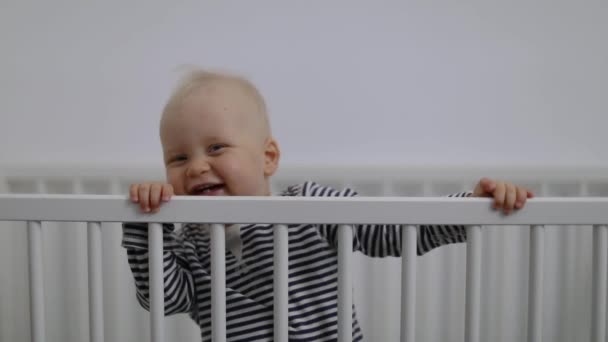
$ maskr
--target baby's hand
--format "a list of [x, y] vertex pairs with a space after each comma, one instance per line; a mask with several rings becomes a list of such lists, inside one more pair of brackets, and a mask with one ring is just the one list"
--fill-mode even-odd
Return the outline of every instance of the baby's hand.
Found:
[[130, 187], [130, 198], [132, 202], [139, 203], [142, 211], [148, 213], [152, 212], [153, 213], [158, 212], [161, 204], [161, 202], [168, 202], [174, 193], [173, 186], [169, 184], [157, 182], [147, 182], [149, 183], [133, 184]]
[[507, 182], [493, 180], [486, 178], [482, 178], [476, 186], [472, 196], [475, 197], [490, 197], [494, 198], [494, 209], [503, 209], [505, 214], [509, 214], [514, 208], [519, 209], [523, 208], [528, 198], [534, 197], [533, 193], [525, 188], [517, 186]]

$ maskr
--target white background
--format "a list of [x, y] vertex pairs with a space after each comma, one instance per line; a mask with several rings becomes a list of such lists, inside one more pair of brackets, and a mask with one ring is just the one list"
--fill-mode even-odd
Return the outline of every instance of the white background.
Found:
[[604, 134], [608, 121], [608, 42], [608, 6], [605, 1], [460, 3], [342, 2], [311, 1], [294, 3], [242, 2], [144, 2], [106, 1], [93, 4], [72, 0], [41, 2], [4, 0], [0, 5], [0, 163], [15, 163], [161, 163], [157, 127], [161, 107], [179, 76], [178, 65], [189, 64], [235, 71], [251, 78], [265, 94], [272, 116], [274, 132], [283, 147], [283, 163], [383, 164], [607, 164], [608, 158]]

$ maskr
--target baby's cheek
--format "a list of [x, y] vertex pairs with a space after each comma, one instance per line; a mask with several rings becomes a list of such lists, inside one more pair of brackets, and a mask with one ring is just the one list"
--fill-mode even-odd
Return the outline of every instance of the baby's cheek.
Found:
[[232, 163], [227, 164], [225, 168], [226, 172], [227, 173], [222, 176], [230, 178], [231, 182], [235, 182], [238, 184], [248, 183], [252, 177], [255, 172], [251, 165], [246, 163], [235, 161], [230, 162]]
[[172, 185], [174, 194], [180, 196], [180, 195], [184, 195], [186, 192], [181, 184], [177, 184], [174, 182], [170, 182], [168, 183]]
[[175, 185], [173, 185], [174, 189], [174, 194], [178, 196], [180, 196], [187, 195], [186, 191], [182, 188], [184, 187], [175, 187]]
[[175, 172], [168, 172], [166, 178], [167, 183], [171, 184], [173, 188], [175, 195], [181, 195], [185, 194], [185, 191], [183, 181]]
[[232, 190], [244, 195], [254, 195], [259, 192], [260, 182], [263, 181], [263, 172], [258, 164], [254, 159], [242, 158], [238, 159], [234, 159], [224, 165], [225, 174], [223, 176], [225, 181], [230, 182], [232, 187], [235, 187]]

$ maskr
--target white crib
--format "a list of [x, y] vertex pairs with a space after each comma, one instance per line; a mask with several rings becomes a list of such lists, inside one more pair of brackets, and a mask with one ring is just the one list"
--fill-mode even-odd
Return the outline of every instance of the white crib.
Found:
[[[542, 337], [555, 341], [583, 340], [604, 341], [606, 321], [606, 295], [608, 198], [542, 198], [531, 201], [526, 210], [506, 219], [487, 209], [489, 201], [482, 199], [421, 199], [367, 198], [355, 199], [299, 199], [295, 201], [276, 199], [193, 199], [180, 199], [154, 217], [155, 222], [187, 221], [221, 223], [267, 222], [280, 224], [314, 222], [333, 223], [470, 224], [468, 246], [451, 246], [421, 258], [405, 255], [406, 263], [357, 257], [353, 263], [352, 252], [340, 250], [340, 323], [342, 342], [350, 339], [350, 318], [351, 278], [355, 281], [355, 303], [368, 314], [360, 314], [364, 333], [369, 341], [383, 340], [422, 341], [442, 341], [518, 340], [540, 341]], [[188, 340], [198, 340], [191, 323], [186, 330], [183, 322], [170, 327], [162, 322], [162, 301], [153, 301], [150, 335], [128, 337], [114, 329], [121, 324], [107, 310], [116, 311], [116, 301], [135, 295], [128, 290], [129, 274], [119, 282], [111, 276], [117, 265], [126, 266], [126, 260], [109, 253], [100, 253], [103, 239], [103, 251], [114, 251], [118, 246], [115, 227], [105, 225], [103, 230], [100, 222], [150, 220], [137, 214], [121, 196], [55, 196], [1, 195], [0, 200], [0, 221], [12, 220], [29, 221], [29, 243], [24, 242], [24, 229], [9, 227], [1, 231], [4, 249], [18, 250], [17, 240], [29, 247], [32, 320], [30, 333], [33, 341], [54, 341], [59, 336], [77, 337], [97, 341], [144, 340], [160, 341], [167, 333], [163, 328], [168, 327], [169, 335], [184, 339], [183, 331], [191, 331]], [[288, 169], [278, 176], [275, 186], [311, 178], [332, 186], [351, 185], [365, 195], [440, 195], [469, 188], [481, 174], [472, 170], [445, 169], [434, 173], [421, 169], [349, 169], [340, 170]], [[160, 177], [142, 170], [92, 169], [45, 169], [5, 168], [3, 190], [12, 193], [119, 193], [131, 180]], [[89, 298], [90, 303], [79, 308], [80, 318], [90, 316], [90, 323], [77, 326], [53, 320], [48, 313], [55, 304], [45, 285], [43, 297], [42, 279], [53, 278], [53, 274], [42, 268], [42, 252], [47, 257], [58, 251], [43, 247], [43, 243], [68, 229], [80, 236], [71, 240], [77, 244], [75, 254], [88, 255], [88, 265], [80, 265], [87, 273], [77, 272], [80, 279], [69, 295], [78, 299]], [[484, 174], [526, 184], [542, 196], [606, 196], [608, 181], [606, 170], [539, 170], [522, 169], [518, 170], [486, 170]], [[557, 324], [547, 324], [556, 300], [550, 272], [560, 264], [551, 259], [552, 254], [569, 253], [580, 253], [574, 263], [593, 261], [593, 273], [566, 267], [565, 283], [582, 281], [589, 297], [568, 308], [578, 315], [582, 307], [586, 312], [568, 337]], [[279, 224], [275, 230], [278, 270], [275, 280], [277, 291], [276, 340], [286, 340], [286, 297], [287, 271], [285, 242], [286, 232]], [[448, 326], [438, 335], [429, 333], [429, 317], [441, 323], [441, 315], [428, 309], [427, 305], [436, 307], [425, 288], [433, 285], [434, 277], [445, 276], [436, 270], [444, 270], [451, 278], [457, 278], [459, 270], [466, 270], [467, 276], [441, 289], [446, 291]], [[513, 298], [495, 298], [501, 277], [493, 268], [500, 257], [514, 259], [498, 262], [517, 275], [530, 274]], [[214, 277], [214, 338], [221, 342], [224, 330], [222, 277]], [[501, 237], [518, 239], [529, 234], [520, 229], [515, 236], [505, 225], [532, 225], [529, 247], [522, 243], [519, 251], [530, 250], [528, 272], [528, 259], [505, 247], [507, 241], [499, 241]], [[56, 229], [43, 238], [40, 221], [71, 221], [88, 222], [88, 249], [83, 242], [87, 234], [73, 224], [71, 228]], [[527, 312], [527, 329], [510, 332], [500, 322], [502, 310], [515, 310], [515, 315]], [[395, 302], [401, 295], [401, 305], [391, 307], [397, 314], [379, 314], [383, 324], [365, 323], [367, 319], [379, 315], [368, 301]], [[362, 281], [382, 273], [382, 284], [399, 283], [378, 295], [381, 285]], [[406, 249], [415, 253], [415, 230], [406, 226]], [[6, 333], [6, 325], [0, 329], [2, 340], [23, 340], [30, 336]], [[207, 212], [189, 210], [194, 201], [206, 200]], [[21, 301], [9, 300], [14, 307], [21, 307], [23, 318], [27, 301], [22, 292]], [[151, 234], [151, 242], [160, 257], [160, 234]], [[222, 275], [223, 263], [217, 255], [213, 270]], [[351, 237], [349, 229], [341, 229], [341, 241], [346, 244]], [[479, 225], [500, 226], [482, 234]], [[224, 234], [214, 234], [214, 243], [221, 246]], [[151, 289], [158, 298], [162, 298], [162, 286]], [[296, 209], [302, 204], [307, 205], [306, 215]], [[583, 253], [593, 240], [593, 253]], [[529, 293], [530, 300], [516, 296], [522, 292]], [[151, 232], [159, 233], [159, 226], [152, 224]], [[8, 263], [4, 260], [2, 271], [7, 274]], [[393, 275], [402, 270], [403, 281]], [[543, 228], [548, 225], [559, 225], [560, 229]], [[498, 310], [492, 302], [504, 304]], [[591, 241], [590, 225], [595, 225]], [[2, 309], [3, 322], [8, 310]], [[559, 257], [571, 263], [573, 258]], [[73, 328], [80, 333], [65, 332]], [[154, 275], [161, 282], [158, 270]], [[263, 210], [271, 207], [282, 210]]]

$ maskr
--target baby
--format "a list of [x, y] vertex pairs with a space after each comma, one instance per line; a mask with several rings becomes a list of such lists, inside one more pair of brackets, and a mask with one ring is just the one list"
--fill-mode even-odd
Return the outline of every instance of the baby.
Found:
[[[167, 183], [153, 182], [133, 184], [130, 189], [130, 198], [146, 213], [154, 213], [174, 195], [203, 196], [271, 196], [269, 179], [277, 170], [280, 157], [279, 145], [272, 135], [264, 100], [254, 85], [245, 79], [234, 75], [195, 70], [180, 83], [165, 106], [160, 123], [160, 134], [163, 150]], [[289, 341], [337, 341], [337, 225], [289, 225]], [[248, 224], [227, 226], [226, 263], [227, 334], [228, 341], [271, 341], [273, 337], [273, 225]], [[172, 225], [164, 225], [165, 314], [186, 313], [200, 326], [202, 340], [210, 340], [211, 328], [210, 236], [206, 224], [187, 224], [177, 233]], [[149, 309], [148, 241], [146, 224], [124, 223], [123, 243], [135, 281], [137, 299], [144, 308]], [[395, 225], [359, 225], [353, 227], [354, 249], [372, 257], [401, 256], [401, 228]], [[483, 178], [473, 191], [451, 195], [461, 197], [494, 197], [494, 207], [507, 213], [524, 207], [527, 198], [534, 196], [528, 190], [509, 183]], [[467, 240], [464, 226], [419, 226], [418, 231], [417, 254], [421, 255], [436, 247]], [[311, 182], [289, 186], [280, 196], [356, 196], [352, 189], [334, 189]], [[353, 311], [353, 341], [364, 340], [354, 311]]]

